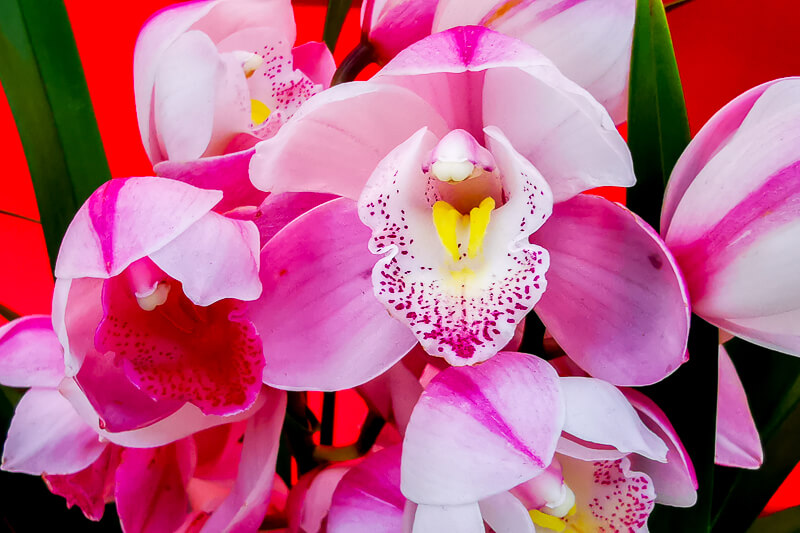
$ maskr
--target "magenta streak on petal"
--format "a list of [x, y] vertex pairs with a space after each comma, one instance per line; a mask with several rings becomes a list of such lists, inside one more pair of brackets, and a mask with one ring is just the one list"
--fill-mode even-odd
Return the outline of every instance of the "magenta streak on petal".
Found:
[[684, 271], [693, 301], [699, 300], [706, 293], [708, 276], [724, 267], [736, 254], [750, 245], [759, 238], [763, 231], [775, 228], [778, 224], [788, 222], [797, 217], [794, 213], [785, 211], [785, 207], [800, 202], [800, 160], [769, 177], [760, 188], [753, 191], [700, 238], [687, 244], [672, 245], [668, 235], [667, 240], [676, 259]]
[[468, 413], [491, 432], [501, 436], [523, 455], [531, 459], [538, 468], [546, 468], [544, 461], [538, 456], [520, 439], [491, 402], [483, 393], [479, 385], [468, 376], [466, 370], [442, 374], [440, 380], [429, 385], [429, 389], [432, 393], [438, 388], [444, 388], [452, 393], [454, 402], [462, 403], [463, 411]]
[[107, 272], [110, 274], [113, 269], [114, 256], [113, 249], [113, 237], [116, 211], [115, 207], [119, 194], [128, 179], [112, 179], [100, 187], [88, 200], [88, 212], [93, 227], [98, 236]]
[[479, 47], [481, 38], [486, 31], [486, 29], [480, 26], [465, 26], [453, 29], [453, 39], [458, 49], [460, 57], [464, 65], [468, 67], [471, 65], [476, 51]]

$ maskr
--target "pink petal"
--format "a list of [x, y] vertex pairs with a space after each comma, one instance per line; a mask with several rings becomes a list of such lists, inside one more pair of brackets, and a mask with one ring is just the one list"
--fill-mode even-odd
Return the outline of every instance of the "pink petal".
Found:
[[697, 481], [693, 465], [676, 432], [664, 413], [654, 402], [638, 391], [633, 389], [625, 389], [624, 394], [639, 413], [646, 426], [662, 439], [668, 445], [667, 462], [663, 463], [650, 460], [640, 456], [633, 455], [629, 457], [632, 469], [644, 472], [652, 479], [656, 492], [656, 502], [677, 507], [690, 507], [694, 505], [697, 499]]
[[671, 175], [665, 191], [661, 217], [661, 234], [666, 235], [668, 231], [677, 206], [688, 188], [709, 160], [714, 157], [721, 147], [725, 146], [736, 132], [755, 103], [767, 89], [781, 80], [773, 80], [758, 86], [742, 94], [727, 104], [710, 119], [694, 137], [676, 164]]
[[371, 533], [377, 531], [403, 531], [403, 518], [406, 499], [400, 491], [400, 469], [401, 449], [396, 446], [368, 454], [360, 464], [350, 469], [341, 480], [333, 495], [327, 522], [328, 531], [335, 533]]
[[508, 492], [502, 492], [479, 502], [480, 509], [482, 517], [489, 526], [497, 533], [536, 533], [536, 529], [527, 510], [520, 500]]
[[161, 248], [206, 214], [222, 198], [222, 192], [199, 189], [177, 181], [159, 178], [128, 178], [112, 180], [99, 187], [79, 210], [69, 227], [62, 243], [56, 265], [55, 273], [58, 278], [79, 278], [84, 277], [105, 278], [119, 274], [131, 263]]
[[296, 37], [296, 30], [292, 7], [290, 2], [286, 0], [219, 0], [212, 2], [213, 7], [206, 16], [194, 23], [192, 29], [199, 30], [209, 35], [216, 44], [226, 37], [238, 30], [250, 27], [267, 27], [280, 31], [279, 39], [288, 43], [293, 43]]
[[127, 448], [123, 452], [121, 461], [117, 469], [115, 499], [123, 530], [128, 531], [160, 533], [175, 530], [182, 524], [189, 513], [189, 503], [185, 488], [194, 467], [195, 453], [191, 440], [186, 439], [159, 448], [143, 449]]
[[[730, 332], [737, 333], [738, 327], [747, 330], [761, 331], [764, 338], [797, 337], [794, 321], [800, 289], [800, 280], [793, 265], [798, 258], [795, 247], [788, 246], [800, 228], [796, 206], [800, 191], [800, 165], [795, 148], [799, 139], [796, 124], [800, 114], [800, 79], [786, 79], [768, 87], [753, 105], [737, 130], [698, 173], [676, 207], [666, 240], [685, 273], [692, 296], [694, 311], [713, 323], [729, 322]], [[791, 353], [795, 341], [781, 348]]]
[[519, 39], [533, 46], [553, 61], [563, 74], [589, 91], [593, 97], [606, 107], [617, 123], [626, 121], [627, 86], [635, 8], [634, 0], [586, 0], [551, 2], [520, 2], [510, 3], [491, 0], [472, 2], [467, 6], [454, 0], [442, 0], [438, 3], [434, 30], [439, 31], [461, 25], [480, 24], [506, 35]]
[[668, 449], [664, 442], [645, 426], [633, 408], [618, 389], [609, 383], [597, 379], [578, 377], [565, 377], [560, 380], [566, 407], [566, 415], [563, 431], [582, 440], [612, 446], [623, 453], [636, 453], [657, 461], [665, 462]]
[[64, 360], [63, 349], [53, 329], [51, 318], [45, 315], [31, 315], [12, 321], [0, 327], [0, 384], [11, 387], [41, 387], [56, 388], [64, 376]]
[[50, 491], [65, 498], [68, 508], [77, 505], [88, 519], [98, 522], [103, 516], [106, 503], [113, 501], [114, 494], [116, 469], [119, 463], [122, 448], [110, 444], [93, 463], [84, 469], [73, 474], [57, 475], [43, 475], [44, 479]]
[[255, 212], [249, 219], [255, 223], [259, 230], [262, 247], [284, 227], [297, 217], [317, 206], [336, 198], [336, 196], [322, 193], [284, 193], [280, 194], [270, 194], [259, 206]]
[[378, 412], [386, 421], [394, 425], [400, 434], [404, 435], [410, 417], [414, 407], [423, 391], [423, 388], [416, 376], [408, 369], [404, 363], [408, 358], [404, 358], [384, 373], [360, 386], [358, 391], [369, 405], [371, 410]]
[[543, 471], [551, 461], [564, 419], [564, 406], [556, 373], [546, 362], [532, 356], [511, 352], [502, 352], [486, 362], [474, 367], [451, 367], [438, 374], [429, 384], [412, 414], [404, 439], [402, 465], [402, 491], [412, 501], [434, 505], [458, 505], [473, 502], [513, 487]]
[[155, 14], [146, 22], [138, 36], [134, 52], [134, 90], [138, 123], [144, 146], [149, 158], [154, 163], [164, 159], [158, 144], [152, 119], [152, 107], [153, 87], [161, 56], [175, 39], [211, 10], [216, 2], [193, 2], [171, 6]]
[[103, 280], [95, 278], [61, 279], [56, 278], [52, 306], [52, 316], [53, 328], [64, 350], [65, 375], [72, 378], [80, 369], [87, 354], [95, 352], [93, 339], [95, 330], [103, 316], [101, 298]]
[[255, 152], [255, 148], [250, 148], [241, 151], [213, 157], [206, 157], [190, 161], [163, 161], [154, 166], [155, 173], [159, 176], [184, 182], [202, 189], [221, 190], [224, 198], [214, 207], [217, 212], [225, 212], [238, 207], [251, 205], [256, 206], [262, 202], [266, 195], [253, 187], [250, 181], [248, 171], [250, 159]]
[[351, 465], [347, 463], [339, 463], [324, 467], [320, 467], [302, 476], [297, 484], [293, 486], [287, 504], [287, 511], [290, 531], [307, 532], [315, 532], [323, 530], [331, 505], [333, 494], [344, 475], [350, 470]]
[[598, 197], [582, 195], [555, 206], [553, 216], [531, 239], [550, 252], [551, 265], [548, 275], [548, 288], [535, 309], [552, 335], [570, 357], [591, 375], [618, 385], [646, 385], [662, 380], [684, 362], [689, 323], [689, 302], [683, 280], [674, 260], [656, 233], [640, 219], [622, 206]]
[[336, 69], [336, 64], [330, 51], [324, 43], [316, 42], [309, 42], [292, 49], [293, 68], [302, 71], [313, 83], [321, 85], [326, 89], [329, 88], [331, 81]]
[[181, 282], [184, 293], [196, 305], [207, 306], [226, 298], [248, 301], [257, 299], [261, 292], [261, 284], [258, 278], [260, 255], [260, 243], [258, 231], [254, 223], [230, 219], [210, 211], [162, 248], [149, 255], [152, 261], [171, 277]]
[[732, 361], [723, 346], [719, 347], [719, 394], [717, 404], [716, 441], [715, 463], [725, 466], [754, 469], [759, 468], [763, 462], [763, 452], [758, 431], [749, 408], [746, 394]]
[[355, 205], [350, 200], [338, 199], [322, 205], [297, 218], [267, 243], [263, 250], [261, 276], [264, 292], [262, 297], [250, 305], [250, 315], [262, 336], [267, 362], [264, 372], [264, 383], [291, 390], [338, 390], [357, 386], [387, 370], [412, 348], [416, 341], [404, 326], [390, 317], [373, 295], [369, 276], [375, 261], [367, 246], [369, 231], [358, 219]]
[[647, 532], [647, 520], [655, 505], [656, 492], [653, 483], [646, 474], [632, 470], [628, 457], [612, 461], [603, 461], [587, 462], [567, 457], [558, 457], [563, 469], [565, 482], [575, 494], [577, 509], [576, 515], [566, 517], [567, 527], [572, 523], [588, 531], [616, 531]]
[[179, 409], [173, 413], [138, 429], [116, 432], [112, 432], [99, 428], [102, 424], [97, 413], [92, 405], [73, 379], [67, 379], [62, 382], [59, 388], [60, 392], [66, 397], [83, 420], [106, 440], [125, 447], [145, 448], [165, 445], [211, 427], [246, 420], [262, 406], [265, 400], [264, 395], [260, 394], [253, 406], [238, 414], [226, 416], [206, 415], [202, 413], [200, 409], [190, 404], [185, 404]]
[[[153, 108], [153, 118], [160, 149], [166, 159], [185, 161], [200, 158], [209, 147], [214, 133], [217, 92], [217, 87], [228, 86], [230, 82], [225, 78], [235, 75], [218, 51], [213, 41], [204, 33], [197, 31], [189, 31], [178, 37], [161, 55], [154, 79]], [[244, 125], [249, 123], [247, 109], [240, 105], [231, 105], [227, 111], [241, 118]], [[247, 95], [245, 75], [239, 67], [238, 80], [242, 96]]]
[[445, 124], [428, 103], [406, 90], [363, 82], [356, 82], [337, 86], [312, 97], [275, 136], [259, 144], [250, 166], [251, 180], [257, 188], [275, 193], [282, 192], [326, 192], [357, 199], [367, 179], [379, 161], [395, 147], [424, 125], [442, 135], [446, 130]]
[[82, 470], [94, 462], [104, 450], [107, 444], [101, 442], [98, 434], [84, 422], [66, 399], [55, 390], [34, 388], [26, 392], [17, 406], [9, 428], [3, 451], [2, 470], [38, 475], [45, 474], [70, 474]]
[[437, 506], [433, 505], [418, 505], [416, 510], [413, 527], [413, 533], [439, 533], [445, 531], [457, 531], [461, 533], [484, 533], [485, 529], [478, 504], [473, 502], [462, 505]]
[[255, 531], [261, 523], [267, 510], [270, 493], [272, 489], [280, 435], [286, 406], [286, 397], [285, 392], [264, 388], [265, 403], [248, 421], [237, 478], [229, 495], [216, 510], [204, 525], [202, 531], [213, 532], [225, 531], [234, 532]]
[[[375, 81], [409, 88], [431, 103], [447, 121], [450, 129], [463, 128], [479, 140], [484, 125], [497, 126], [508, 138], [513, 146], [547, 178], [557, 201], [563, 201], [584, 190], [604, 185], [629, 186], [635, 182], [629, 151], [605, 109], [580, 87], [562, 75], [546, 57], [524, 43], [480, 27], [456, 28], [431, 36], [405, 50], [376, 75]], [[451, 102], [463, 102], [455, 106]]]
[[[408, 46], [431, 34], [434, 15], [437, 5], [437, 0], [396, 0], [375, 3], [369, 28], [369, 40], [376, 49], [378, 57], [385, 60], [393, 57]], [[369, 4], [365, 1], [362, 5], [362, 19], [364, 15], [364, 8]]]
[[115, 364], [113, 355], [93, 351], [87, 355], [81, 368], [74, 378], [74, 382], [78, 386], [96, 414], [99, 425], [91, 425], [96, 429], [102, 429], [114, 432], [128, 431], [141, 428], [163, 419], [178, 410], [183, 403], [182, 401], [154, 399], [144, 391], [134, 385], [126, 375], [122, 367]]
[[244, 315], [244, 304], [227, 299], [205, 307], [195, 306], [182, 293], [179, 284], [170, 289], [165, 303], [152, 311], [143, 311], [123, 278], [116, 277], [106, 280], [103, 294], [104, 318], [97, 330], [95, 343], [101, 353], [112, 352], [130, 380], [155, 400], [191, 402], [207, 414], [226, 415], [239, 413], [253, 404], [260, 389], [260, 379], [264, 365], [264, 356], [259, 335], [254, 326]]

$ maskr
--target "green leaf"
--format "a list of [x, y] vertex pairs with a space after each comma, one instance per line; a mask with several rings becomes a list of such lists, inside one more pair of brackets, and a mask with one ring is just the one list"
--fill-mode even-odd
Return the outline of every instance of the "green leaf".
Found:
[[326, 15], [323, 33], [323, 40], [332, 53], [334, 50], [340, 33], [347, 14], [352, 4], [352, 0], [329, 0]]
[[628, 144], [632, 153], [637, 181], [637, 185], [628, 190], [627, 205], [654, 227], [658, 228], [664, 187], [675, 163], [690, 140], [689, 126], [681, 84], [662, 0], [637, 0], [631, 63], [628, 116]]
[[3, 0], [0, 4], [0, 76], [23, 144], [36, 195], [51, 265], [55, 263], [60, 242], [72, 218], [80, 205], [99, 185], [111, 178], [66, 10], [61, 0]]
[[714, 532], [744, 531], [757, 517], [780, 485], [800, 460], [800, 359], [756, 346], [739, 339], [734, 339], [725, 345], [747, 392], [751, 410], [762, 440], [765, 462], [759, 470], [741, 470], [718, 467], [716, 476], [723, 481], [716, 496]]
[[747, 531], [747, 533], [797, 533], [800, 529], [800, 506], [796, 506], [756, 520], [753, 524]]

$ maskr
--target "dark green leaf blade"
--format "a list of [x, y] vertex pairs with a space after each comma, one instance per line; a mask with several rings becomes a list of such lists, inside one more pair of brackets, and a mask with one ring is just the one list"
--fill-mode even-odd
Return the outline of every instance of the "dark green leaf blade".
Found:
[[782, 482], [800, 460], [800, 359], [751, 344], [739, 339], [734, 339], [725, 345], [734, 363], [747, 393], [751, 410], [762, 440], [765, 462], [759, 470], [735, 470], [718, 467], [718, 477], [727, 479], [724, 486], [720, 486], [716, 497], [714, 531], [722, 533], [744, 531], [755, 520]]
[[344, 23], [347, 13], [351, 6], [353, 0], [329, 0], [326, 15], [323, 33], [323, 40], [332, 53], [334, 50]]
[[664, 188], [674, 165], [690, 140], [688, 121], [682, 88], [663, 5], [661, 0], [638, 0], [637, 4], [631, 63], [628, 116], [628, 142], [633, 158], [637, 184], [628, 190], [627, 205], [655, 228], [659, 227], [660, 212]]
[[65, 7], [61, 0], [4, 0], [0, 5], [0, 75], [24, 148], [36, 195], [51, 264], [54, 264], [60, 243], [68, 225], [78, 208], [97, 186], [111, 178], [89, 96], [78, 53]]

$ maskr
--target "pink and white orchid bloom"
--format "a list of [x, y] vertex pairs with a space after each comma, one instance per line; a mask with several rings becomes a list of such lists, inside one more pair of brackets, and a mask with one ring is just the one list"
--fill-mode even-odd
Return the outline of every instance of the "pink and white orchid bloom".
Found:
[[198, 186], [226, 190], [226, 200], [234, 197], [240, 204], [242, 195], [255, 196], [247, 176], [247, 165], [256, 142], [273, 135], [303, 101], [329, 85], [335, 66], [332, 56], [323, 43], [308, 43], [293, 49], [296, 33], [291, 0], [206, 0], [176, 4], [156, 13], [142, 28], [134, 53], [134, 85], [138, 122], [145, 149], [158, 175], [180, 179]]
[[362, 2], [362, 27], [374, 49], [379, 62], [385, 63], [406, 47], [430, 34], [465, 25], [480, 25], [528, 43], [548, 57], [562, 73], [592, 94], [608, 111], [616, 123], [625, 122], [627, 114], [627, 90], [636, 4], [635, 0], [471, 0], [378, 0]]
[[[213, 424], [224, 423], [226, 415], [242, 414], [257, 407], [264, 357], [260, 336], [246, 313], [247, 301], [259, 298], [259, 230], [253, 222], [232, 219], [211, 211], [223, 193], [199, 189], [181, 182], [162, 178], [113, 179], [99, 188], [80, 209], [64, 237], [55, 270], [57, 280], [53, 305], [53, 325], [64, 349], [67, 379], [60, 388], [93, 427], [118, 435], [107, 438], [125, 445], [124, 433], [160, 422], [183, 436]], [[162, 443], [177, 439], [162, 440], [163, 432], [156, 427], [151, 435]]]
[[191, 531], [222, 531], [257, 528], [266, 512], [275, 472], [275, 464], [286, 399], [283, 392], [264, 387], [258, 407], [251, 410], [246, 421], [236, 416], [198, 426], [207, 428], [221, 423], [225, 424], [189, 435], [177, 435], [178, 441], [170, 442], [176, 431], [162, 425], [161, 439], [151, 437], [156, 425], [128, 432], [125, 438], [136, 447], [119, 446], [106, 438], [107, 433], [87, 423], [58, 389], [60, 384], [75, 383], [64, 375], [63, 351], [47, 316], [29, 316], [0, 327], [0, 383], [7, 386], [30, 387], [17, 406], [3, 451], [2, 470], [43, 476], [51, 491], [66, 498], [68, 506], [78, 505], [88, 519], [100, 520], [106, 503], [115, 500], [123, 530], [155, 533], [183, 530], [191, 525]]
[[695, 137], [677, 163], [668, 183], [662, 213], [661, 232], [686, 276], [695, 313], [726, 331], [763, 346], [794, 355], [800, 355], [800, 274], [796, 266], [799, 251], [796, 245], [800, 230], [800, 153], [797, 148], [800, 135], [800, 78], [787, 78], [766, 83], [742, 94], [717, 113]]
[[562, 346], [587, 372], [618, 384], [637, 385], [659, 381], [684, 361], [689, 315], [684, 285], [670, 254], [655, 232], [621, 205], [579, 192], [602, 185], [628, 186], [634, 183], [630, 154], [605, 110], [585, 91], [561, 75], [552, 63], [526, 44], [481, 27], [465, 27], [433, 35], [402, 52], [371, 81], [339, 85], [311, 98], [272, 138], [258, 145], [250, 169], [254, 185], [273, 194], [295, 191], [327, 192], [345, 197], [310, 210], [287, 225], [263, 249], [261, 276], [266, 292], [253, 311], [271, 334], [264, 337], [267, 351], [276, 356], [267, 362], [265, 382], [277, 387], [334, 390], [358, 385], [387, 370], [419, 341], [428, 352], [458, 366], [488, 360], [512, 338], [517, 325], [533, 307]]
[[647, 428], [619, 390], [605, 382], [590, 378], [560, 378], [546, 362], [524, 354], [505, 352], [478, 367], [448, 368], [432, 380], [412, 415], [403, 446], [375, 452], [344, 476], [335, 492], [328, 518], [328, 532], [404, 531], [484, 531], [484, 521], [497, 532], [572, 531], [645, 531], [647, 518], [654, 505], [661, 486], [684, 490], [683, 499], [694, 493], [694, 486], [665, 486], [659, 470], [649, 475], [649, 466], [669, 464], [672, 446]]

